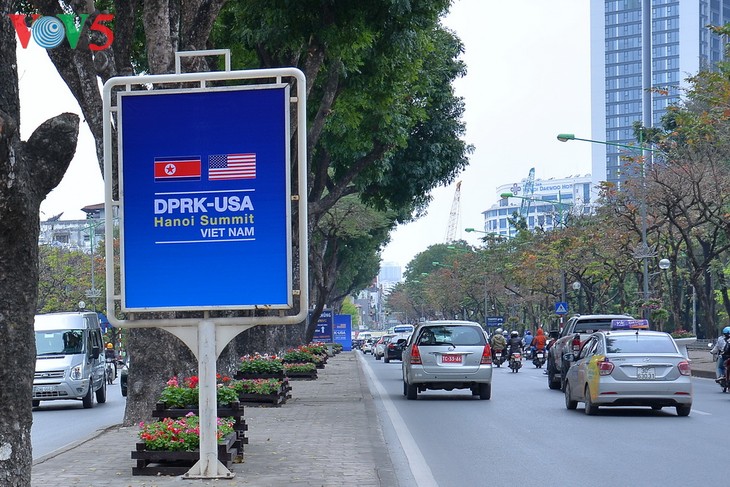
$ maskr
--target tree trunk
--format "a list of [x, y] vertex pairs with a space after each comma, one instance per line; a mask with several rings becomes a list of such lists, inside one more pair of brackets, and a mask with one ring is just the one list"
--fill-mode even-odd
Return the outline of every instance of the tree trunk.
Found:
[[[21, 142], [19, 135], [20, 108], [18, 90], [15, 32], [7, 15], [3, 14], [0, 18], [0, 90], [0, 344], [0, 410], [0, 485], [9, 487], [30, 485], [32, 458], [31, 432], [32, 420], [31, 399], [35, 362], [35, 343], [33, 327], [38, 287], [38, 259], [39, 213], [40, 203], [61, 180], [74, 154], [77, 140], [79, 119], [75, 114], [63, 114], [48, 120], [38, 127], [27, 142]], [[0, 12], [12, 12], [10, 0], [0, 0]]]

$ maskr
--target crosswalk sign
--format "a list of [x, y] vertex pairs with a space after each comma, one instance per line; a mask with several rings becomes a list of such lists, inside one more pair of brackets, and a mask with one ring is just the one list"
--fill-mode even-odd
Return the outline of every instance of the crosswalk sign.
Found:
[[555, 313], [559, 315], [564, 315], [568, 313], [568, 303], [566, 302], [556, 302], [555, 307]]

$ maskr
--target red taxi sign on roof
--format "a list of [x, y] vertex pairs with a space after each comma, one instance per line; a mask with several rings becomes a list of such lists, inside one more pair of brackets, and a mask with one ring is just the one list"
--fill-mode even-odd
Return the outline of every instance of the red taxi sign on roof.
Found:
[[649, 324], [648, 320], [644, 319], [612, 319], [611, 322], [611, 329], [616, 330], [646, 329], [649, 329]]

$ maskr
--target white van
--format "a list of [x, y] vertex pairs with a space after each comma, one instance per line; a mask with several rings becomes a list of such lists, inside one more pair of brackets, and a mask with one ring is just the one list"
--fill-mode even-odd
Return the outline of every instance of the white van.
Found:
[[37, 355], [33, 387], [32, 406], [37, 407], [41, 400], [74, 399], [82, 400], [84, 408], [91, 408], [94, 404], [94, 394], [98, 403], [106, 403], [105, 361], [103, 351], [103, 341], [97, 313], [92, 312], [67, 312], [36, 315], [34, 323]]

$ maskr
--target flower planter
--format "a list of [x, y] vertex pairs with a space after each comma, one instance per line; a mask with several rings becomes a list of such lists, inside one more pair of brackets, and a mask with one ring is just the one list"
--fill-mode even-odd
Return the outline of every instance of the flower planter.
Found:
[[286, 379], [285, 379], [277, 392], [269, 394], [243, 393], [239, 393], [239, 402], [243, 404], [254, 406], [279, 406], [285, 403], [289, 399], [291, 398], [291, 387]]
[[316, 369], [308, 372], [290, 372], [292, 371], [287, 372], [287, 377], [292, 380], [316, 380], [318, 376]]
[[286, 375], [285, 375], [284, 371], [277, 373], [248, 373], [239, 371], [235, 374], [234, 379], [238, 380], [249, 379], [285, 379]]
[[[200, 450], [190, 451], [180, 451], [148, 450], [144, 442], [136, 443], [136, 450], [131, 452], [131, 458], [137, 461], [137, 466], [132, 468], [132, 475], [169, 475], [176, 476], [185, 474], [200, 458]], [[238, 438], [237, 432], [234, 431], [218, 443], [218, 460], [229, 469], [236, 454], [235, 444]]]
[[[227, 417], [234, 417], [234, 430], [237, 434], [237, 440], [234, 446], [236, 449], [237, 453], [233, 460], [235, 464], [243, 462], [244, 445], [248, 444], [248, 439], [245, 432], [249, 430], [244, 418], [244, 407], [238, 401], [226, 406], [218, 406], [216, 415], [220, 418]], [[167, 408], [164, 403], [156, 403], [155, 409], [152, 413], [152, 417], [162, 419], [167, 418], [171, 418], [175, 419], [184, 417], [191, 412], [199, 416], [199, 411], [197, 406], [185, 408]]]

